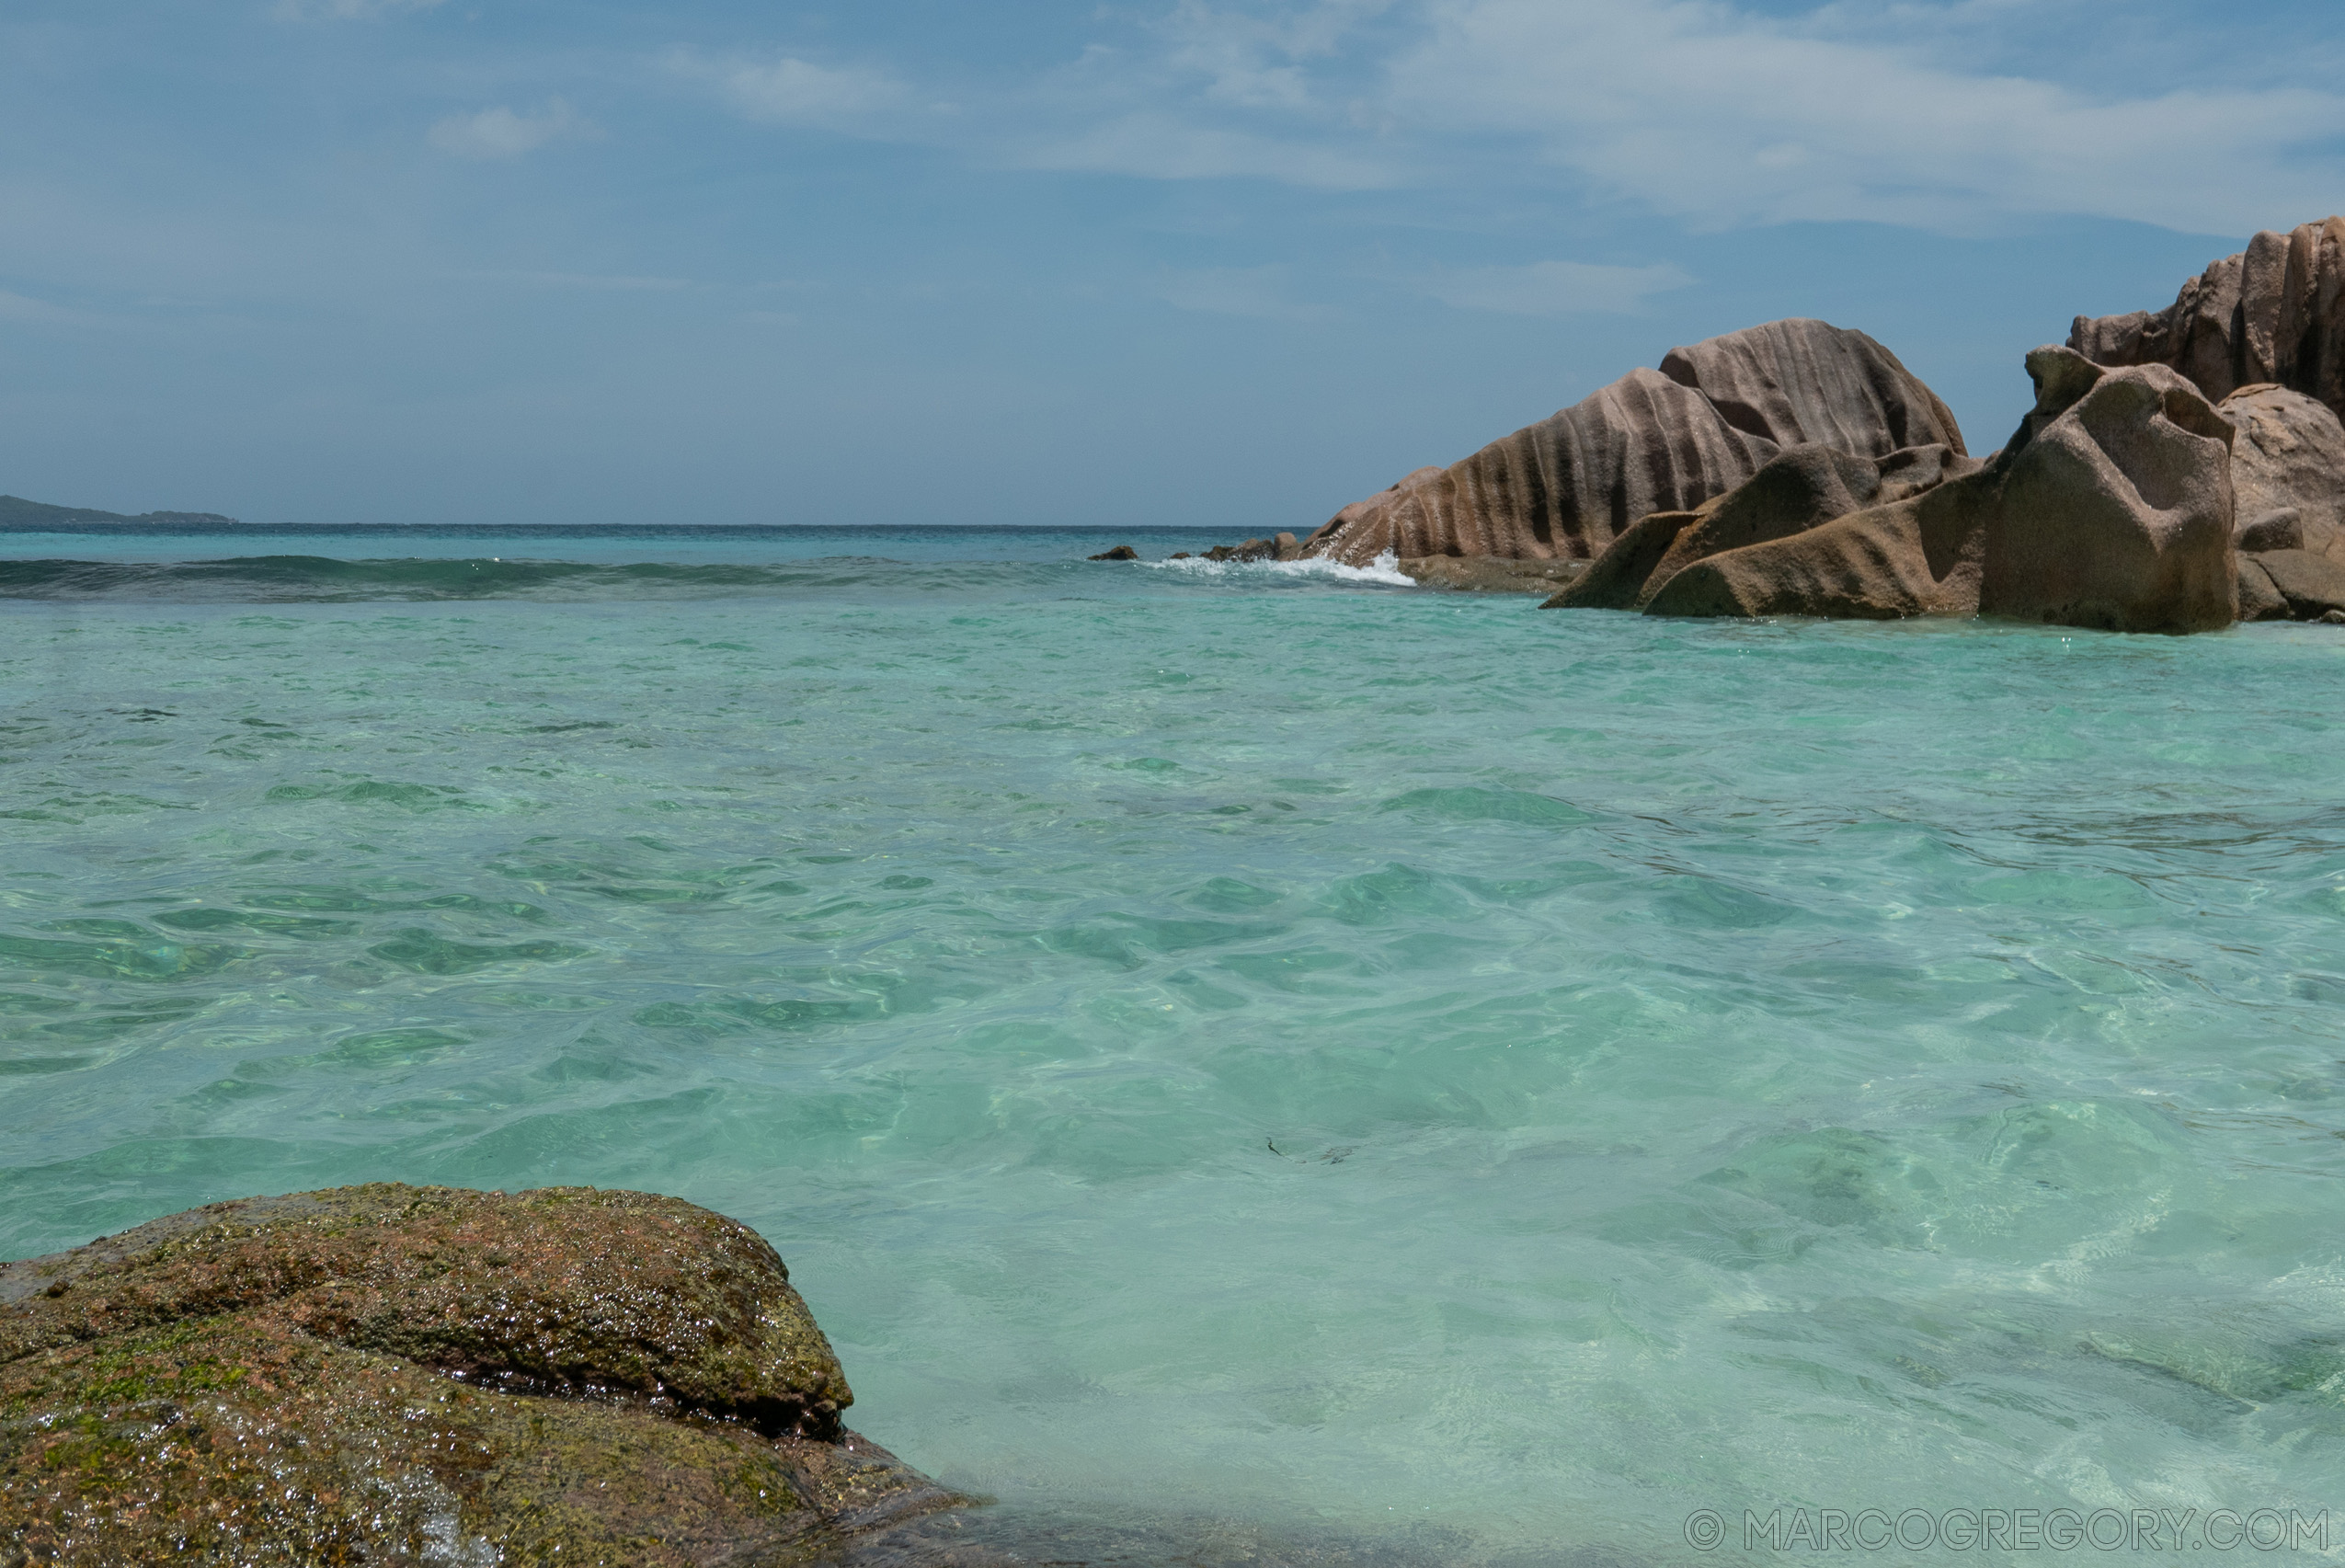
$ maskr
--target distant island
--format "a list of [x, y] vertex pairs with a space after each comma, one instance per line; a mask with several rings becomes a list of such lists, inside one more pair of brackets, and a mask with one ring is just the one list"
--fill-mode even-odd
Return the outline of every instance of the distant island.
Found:
[[89, 509], [71, 508], [41, 503], [13, 496], [0, 495], [0, 531], [83, 531], [109, 526], [151, 527], [161, 526], [239, 527], [238, 519], [205, 512], [159, 511], [132, 516]]

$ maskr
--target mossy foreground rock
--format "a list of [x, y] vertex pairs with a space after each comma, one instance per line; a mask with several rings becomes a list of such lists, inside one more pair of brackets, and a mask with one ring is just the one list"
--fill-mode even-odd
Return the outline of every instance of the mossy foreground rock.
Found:
[[671, 1197], [579, 1188], [506, 1194], [376, 1185], [193, 1209], [57, 1256], [0, 1265], [0, 1568], [32, 1562], [109, 1565], [166, 1561], [304, 1564], [768, 1564], [811, 1559], [861, 1531], [961, 1502], [839, 1425], [852, 1396], [835, 1357], [772, 1249], [749, 1228]]

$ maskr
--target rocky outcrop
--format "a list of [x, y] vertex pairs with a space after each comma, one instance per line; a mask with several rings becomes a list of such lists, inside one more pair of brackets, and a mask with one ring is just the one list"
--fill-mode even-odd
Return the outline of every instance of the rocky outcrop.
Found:
[[836, 1359], [772, 1248], [748, 1228], [679, 1200], [632, 1193], [556, 1188], [515, 1195], [381, 1185], [198, 1208], [58, 1256], [0, 1265], [0, 1561], [115, 1565], [155, 1562], [782, 1563], [800, 1561], [867, 1529], [962, 1502], [839, 1424], [851, 1395]]
[[2191, 632], [2229, 624], [2236, 608], [2229, 453], [2234, 429], [2187, 381], [2160, 366], [2106, 372], [2068, 349], [2044, 348], [2027, 357], [2038, 401], [2008, 446], [1983, 466], [1953, 464], [1954, 453], [1920, 466], [1905, 496], [1842, 510], [1869, 482], [1887, 487], [1891, 465], [1855, 466], [1802, 453], [1703, 512], [1647, 520], [1613, 547], [1627, 558], [1599, 557], [1581, 588], [1549, 602], [1562, 608], [1590, 600], [1597, 585], [1655, 615], [1812, 615], [1873, 618], [1980, 613], [2112, 630]]
[[1522, 559], [1589, 559], [1649, 513], [1691, 509], [1746, 481], [1788, 446], [1816, 444], [1872, 460], [1904, 448], [1939, 444], [1962, 455], [1962, 439], [1950, 411], [1892, 354], [1866, 335], [1813, 320], [1788, 319], [1672, 350], [1657, 371], [1637, 370], [1575, 405], [1446, 468], [1420, 468], [1386, 491], [1345, 508], [1305, 543], [1305, 553], [1360, 566], [1387, 552], [1400, 557], [1491, 555]]
[[1136, 561], [1140, 558], [1134, 547], [1129, 544], [1118, 544], [1105, 551], [1090, 555], [1086, 558], [1091, 561]]
[[2256, 235], [2244, 253], [2215, 261], [2201, 277], [2185, 283], [2174, 303], [2160, 311], [2075, 320], [2068, 345], [2096, 363], [2111, 367], [2158, 364], [2176, 370], [2216, 402], [2255, 383], [2270, 383], [2307, 395], [2345, 416], [2345, 218], [2333, 217], [2282, 234], [2268, 231]]

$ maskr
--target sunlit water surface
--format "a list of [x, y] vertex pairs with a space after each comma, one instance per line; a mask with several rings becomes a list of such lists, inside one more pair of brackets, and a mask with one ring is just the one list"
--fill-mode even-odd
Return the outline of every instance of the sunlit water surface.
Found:
[[379, 1178], [500, 1187], [582, 1183], [673, 1192], [752, 1222], [779, 1246], [849, 1368], [858, 1425], [942, 1478], [1025, 1505], [1124, 1505], [1497, 1556], [1681, 1561], [1696, 1508], [2335, 1508], [2345, 1528], [2345, 632], [2286, 625], [2169, 640], [1977, 624], [1670, 624], [1293, 569], [1088, 565], [1106, 536], [901, 533], [851, 540], [0, 540], [0, 1256], [40, 1253], [207, 1200]]

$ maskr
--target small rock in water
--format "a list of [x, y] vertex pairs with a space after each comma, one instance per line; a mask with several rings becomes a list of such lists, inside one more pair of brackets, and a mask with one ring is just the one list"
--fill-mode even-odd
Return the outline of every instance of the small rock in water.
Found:
[[2324, 624], [2341, 625], [2345, 625], [2345, 610], [2331, 609], [2324, 612], [2321, 619]]
[[1088, 559], [1094, 561], [1134, 561], [1139, 558], [1135, 549], [1130, 544], [1119, 544], [1109, 550], [1089, 556]]

